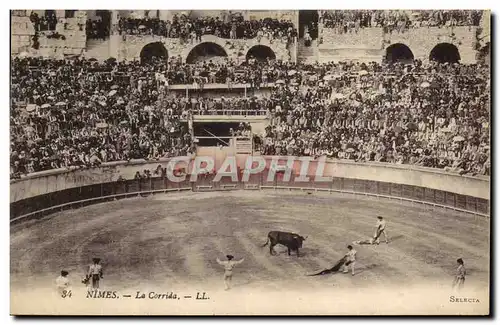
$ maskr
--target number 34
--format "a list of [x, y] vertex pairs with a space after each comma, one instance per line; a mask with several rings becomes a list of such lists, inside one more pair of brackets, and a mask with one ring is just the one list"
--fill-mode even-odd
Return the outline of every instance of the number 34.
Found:
[[64, 290], [61, 295], [63, 299], [64, 298], [71, 298], [72, 296], [72, 294], [71, 290], [67, 291], [68, 290]]

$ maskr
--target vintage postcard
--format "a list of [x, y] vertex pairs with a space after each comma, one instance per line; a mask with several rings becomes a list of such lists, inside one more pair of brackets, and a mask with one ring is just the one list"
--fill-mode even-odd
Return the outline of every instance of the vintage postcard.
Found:
[[10, 113], [10, 294], [12, 315], [490, 315], [490, 14], [489, 10], [109, 10], [11, 10]]

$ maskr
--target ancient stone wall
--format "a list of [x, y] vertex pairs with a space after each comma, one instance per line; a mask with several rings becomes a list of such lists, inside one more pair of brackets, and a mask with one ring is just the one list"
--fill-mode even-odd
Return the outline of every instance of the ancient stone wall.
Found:
[[384, 33], [383, 28], [366, 28], [360, 29], [358, 33], [354, 32], [341, 34], [331, 28], [322, 28], [323, 43], [318, 47], [320, 51], [319, 58], [320, 61], [336, 61], [349, 59], [363, 61], [376, 61], [381, 62], [386, 53], [386, 49], [393, 44], [401, 43], [409, 47], [415, 58], [423, 61], [427, 61], [432, 50], [435, 46], [441, 43], [449, 43], [455, 45], [458, 49], [461, 59], [460, 63], [469, 64], [475, 62], [476, 50], [476, 37], [477, 27], [424, 27], [420, 28], [408, 29], [402, 32], [394, 31], [391, 33]]
[[24, 52], [28, 52], [31, 47], [32, 41], [32, 37], [34, 36], [35, 32], [33, 25], [30, 20], [28, 16], [16, 16], [12, 15], [11, 18], [11, 54], [15, 55]]
[[[152, 35], [145, 36], [125, 35], [117, 36], [119, 40], [119, 44], [116, 48], [116, 53], [111, 53], [111, 56], [121, 60], [139, 60], [142, 49], [148, 44], [157, 42], [161, 42], [165, 47], [168, 52], [168, 57], [180, 56], [184, 62], [193, 48], [200, 44], [200, 42], [182, 42], [181, 39], [175, 38], [176, 39]], [[289, 61], [291, 58], [286, 41], [277, 39], [271, 40], [263, 37], [260, 41], [256, 39], [246, 40], [235, 39], [237, 40], [219, 38], [212, 35], [203, 35], [201, 43], [215, 43], [223, 48], [230, 59], [239, 62], [245, 61], [247, 52], [254, 46], [259, 45], [267, 46], [272, 49], [278, 60]]]
[[[29, 18], [31, 10], [26, 10], [23, 16], [19, 13], [11, 18], [11, 54], [15, 55], [24, 52], [30, 55], [35, 56], [54, 57], [61, 58], [67, 55], [81, 55], [86, 46], [86, 40], [85, 23], [87, 16], [85, 10], [76, 11], [74, 18], [65, 18], [65, 10], [56, 10], [57, 23], [55, 31], [40, 31], [38, 35], [39, 49], [33, 48], [35, 32], [33, 24]], [[43, 15], [45, 11], [36, 11], [38, 15]], [[60, 36], [57, 37], [50, 37], [56, 33]]]

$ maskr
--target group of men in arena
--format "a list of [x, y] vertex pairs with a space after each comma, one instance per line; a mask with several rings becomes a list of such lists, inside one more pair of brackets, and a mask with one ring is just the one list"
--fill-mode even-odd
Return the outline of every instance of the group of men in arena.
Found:
[[[100, 263], [100, 258], [92, 258], [92, 264], [90, 264], [84, 278], [83, 277], [82, 283], [88, 287], [94, 289], [100, 289], [100, 281], [103, 277], [103, 271], [102, 266]], [[56, 287], [59, 295], [64, 296], [67, 294], [71, 287], [69, 277], [69, 272], [65, 270], [62, 270], [60, 275], [56, 279]]]
[[[103, 270], [99, 258], [93, 258], [93, 262], [88, 268], [88, 270], [82, 282], [90, 288], [95, 289], [100, 289], [100, 281], [103, 277]], [[233, 276], [233, 271], [236, 266], [244, 262], [244, 258], [235, 261], [233, 255], [226, 255], [227, 260], [216, 259], [217, 263], [224, 268], [224, 280], [225, 290], [230, 290]], [[352, 245], [347, 245], [348, 250], [340, 261], [340, 267], [336, 268], [334, 272], [339, 271], [343, 273], [349, 273], [350, 267], [352, 277], [355, 275], [357, 252]], [[369, 239], [361, 241], [356, 241], [352, 244], [374, 244], [378, 245], [380, 242], [380, 236], [384, 235], [385, 243], [389, 243], [386, 227], [387, 225], [386, 220], [382, 217], [378, 215], [377, 220], [375, 235]], [[452, 284], [452, 288], [459, 290], [463, 288], [465, 280], [466, 272], [463, 259], [459, 258], [457, 261], [458, 267]], [[65, 295], [70, 288], [70, 282], [68, 276], [70, 272], [63, 270], [60, 275], [56, 280], [56, 287], [60, 295]]]
[[[380, 245], [380, 236], [384, 235], [385, 243], [389, 245], [389, 238], [387, 234], [387, 222], [382, 216], [378, 216], [377, 219], [376, 228], [374, 236], [365, 241], [356, 241], [352, 244], [361, 244]], [[352, 277], [357, 273], [355, 272], [356, 266], [357, 252], [352, 245], [347, 245], [347, 251], [340, 261], [340, 266], [337, 270], [345, 274], [349, 272], [350, 267]], [[225, 272], [224, 275], [225, 290], [230, 290], [233, 273], [234, 267], [242, 263], [244, 259], [238, 261], [234, 261], [234, 256], [230, 255], [227, 255], [227, 261], [222, 261], [218, 258], [216, 259], [219, 264], [224, 267]], [[452, 288], [459, 290], [463, 288], [465, 280], [466, 271], [464, 265], [463, 259], [459, 258], [457, 261], [458, 267], [452, 284]]]

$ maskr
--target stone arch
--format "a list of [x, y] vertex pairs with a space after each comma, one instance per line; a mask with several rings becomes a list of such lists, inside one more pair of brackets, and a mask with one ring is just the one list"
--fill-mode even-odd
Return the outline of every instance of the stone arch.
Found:
[[142, 49], [140, 53], [140, 57], [141, 63], [145, 62], [150, 61], [154, 58], [161, 58], [166, 62], [168, 59], [168, 52], [163, 43], [159, 42], [154, 42], [152, 43], [146, 44]]
[[411, 63], [414, 59], [414, 55], [410, 48], [406, 45], [402, 43], [396, 43], [391, 45], [386, 49], [385, 60], [388, 62], [396, 62]]
[[247, 52], [246, 57], [247, 60], [251, 58], [254, 58], [259, 61], [264, 61], [268, 59], [269, 57], [272, 61], [276, 59], [276, 55], [274, 51], [269, 47], [264, 45], [255, 45], [250, 48]]
[[223, 57], [229, 57], [224, 47], [214, 42], [203, 42], [193, 47], [189, 52], [186, 58], [186, 63], [194, 63], [197, 61], [213, 60], [214, 58]]
[[442, 63], [448, 62], [451, 63], [457, 63], [461, 60], [460, 55], [458, 48], [454, 45], [450, 43], [438, 43], [431, 51], [429, 57], [429, 61], [436, 61]]

